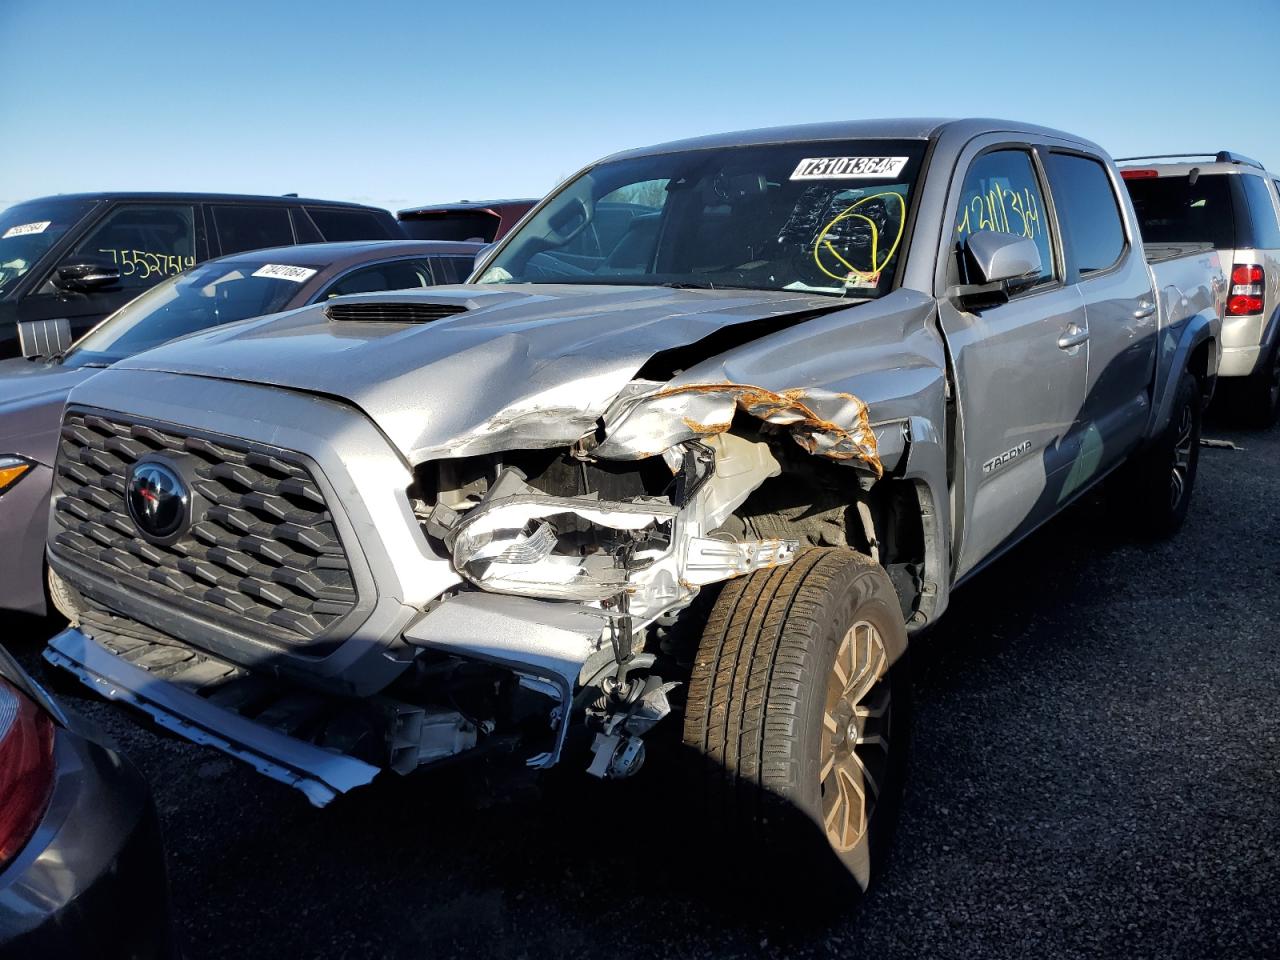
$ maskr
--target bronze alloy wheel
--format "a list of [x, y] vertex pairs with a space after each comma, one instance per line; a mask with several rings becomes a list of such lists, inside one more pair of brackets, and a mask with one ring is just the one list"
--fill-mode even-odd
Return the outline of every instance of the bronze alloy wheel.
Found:
[[820, 774], [823, 820], [828, 839], [834, 849], [842, 854], [853, 849], [863, 840], [887, 776], [890, 746], [891, 694], [886, 678], [888, 658], [882, 637], [874, 624], [864, 620], [854, 624], [844, 635], [828, 677], [824, 709]]

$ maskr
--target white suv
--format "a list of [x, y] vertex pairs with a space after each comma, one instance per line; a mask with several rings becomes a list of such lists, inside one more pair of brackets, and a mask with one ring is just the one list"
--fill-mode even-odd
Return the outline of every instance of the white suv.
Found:
[[[1231, 283], [1223, 328], [1218, 391], [1240, 418], [1259, 426], [1270, 426], [1280, 410], [1280, 180], [1258, 162], [1224, 150], [1199, 162], [1196, 154], [1124, 158], [1121, 170], [1135, 207], [1145, 243], [1156, 245], [1207, 244], [1222, 252], [1223, 266], [1229, 266]], [[1172, 161], [1137, 165], [1135, 161]]]

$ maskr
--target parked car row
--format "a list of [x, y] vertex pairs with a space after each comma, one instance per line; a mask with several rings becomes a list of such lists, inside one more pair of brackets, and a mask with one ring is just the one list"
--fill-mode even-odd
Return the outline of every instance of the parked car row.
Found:
[[[103, 193], [53, 196], [18, 204], [0, 212], [0, 358], [21, 354], [23, 333], [31, 342], [28, 352], [65, 344], [144, 291], [208, 259], [258, 249], [333, 241], [409, 239], [491, 242], [512, 226], [532, 202], [510, 201], [488, 204], [468, 202], [402, 211], [399, 221], [384, 210], [357, 204], [283, 197], [168, 193]], [[51, 320], [61, 325], [55, 334], [48, 330]]]
[[[1014, 122], [893, 120], [747, 131], [620, 153], [590, 165], [531, 208], [493, 245], [380, 241], [276, 248], [187, 265], [57, 355], [0, 364], [0, 530], [15, 547], [0, 563], [0, 604], [37, 613], [51, 601], [71, 623], [48, 643], [44, 659], [96, 691], [300, 790], [318, 806], [376, 779], [498, 749], [539, 770], [568, 764], [607, 780], [636, 775], [654, 735], [675, 739], [701, 793], [672, 782], [672, 817], [702, 802], [751, 866], [792, 886], [858, 896], [881, 868], [903, 777], [911, 639], [942, 618], [952, 591], [1090, 490], [1121, 502], [1140, 536], [1176, 534], [1193, 502], [1203, 412], [1222, 376], [1238, 378], [1262, 421], [1275, 350], [1277, 184], [1242, 157], [1119, 168], [1099, 146], [1077, 136]], [[510, 223], [497, 203], [448, 219], [458, 236], [484, 221], [497, 237]], [[427, 208], [400, 217], [429, 223]]]

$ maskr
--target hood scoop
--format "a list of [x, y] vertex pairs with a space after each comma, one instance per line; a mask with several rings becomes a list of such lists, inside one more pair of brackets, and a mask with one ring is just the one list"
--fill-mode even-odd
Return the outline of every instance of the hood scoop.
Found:
[[468, 309], [465, 305], [454, 303], [440, 303], [409, 301], [382, 301], [350, 302], [334, 301], [324, 307], [325, 314], [330, 321], [341, 322], [416, 324], [427, 323], [464, 312]]

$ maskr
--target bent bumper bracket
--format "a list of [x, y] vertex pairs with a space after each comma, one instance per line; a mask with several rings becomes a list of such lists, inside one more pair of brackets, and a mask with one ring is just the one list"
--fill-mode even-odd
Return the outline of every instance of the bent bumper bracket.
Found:
[[182, 685], [158, 677], [110, 651], [96, 639], [76, 628], [67, 628], [52, 639], [43, 654], [47, 662], [68, 671], [104, 697], [127, 703], [147, 713], [160, 725], [186, 739], [213, 747], [249, 764], [263, 774], [302, 791], [315, 806], [323, 807], [340, 794], [369, 783], [381, 770], [354, 757], [304, 742], [215, 704]]

